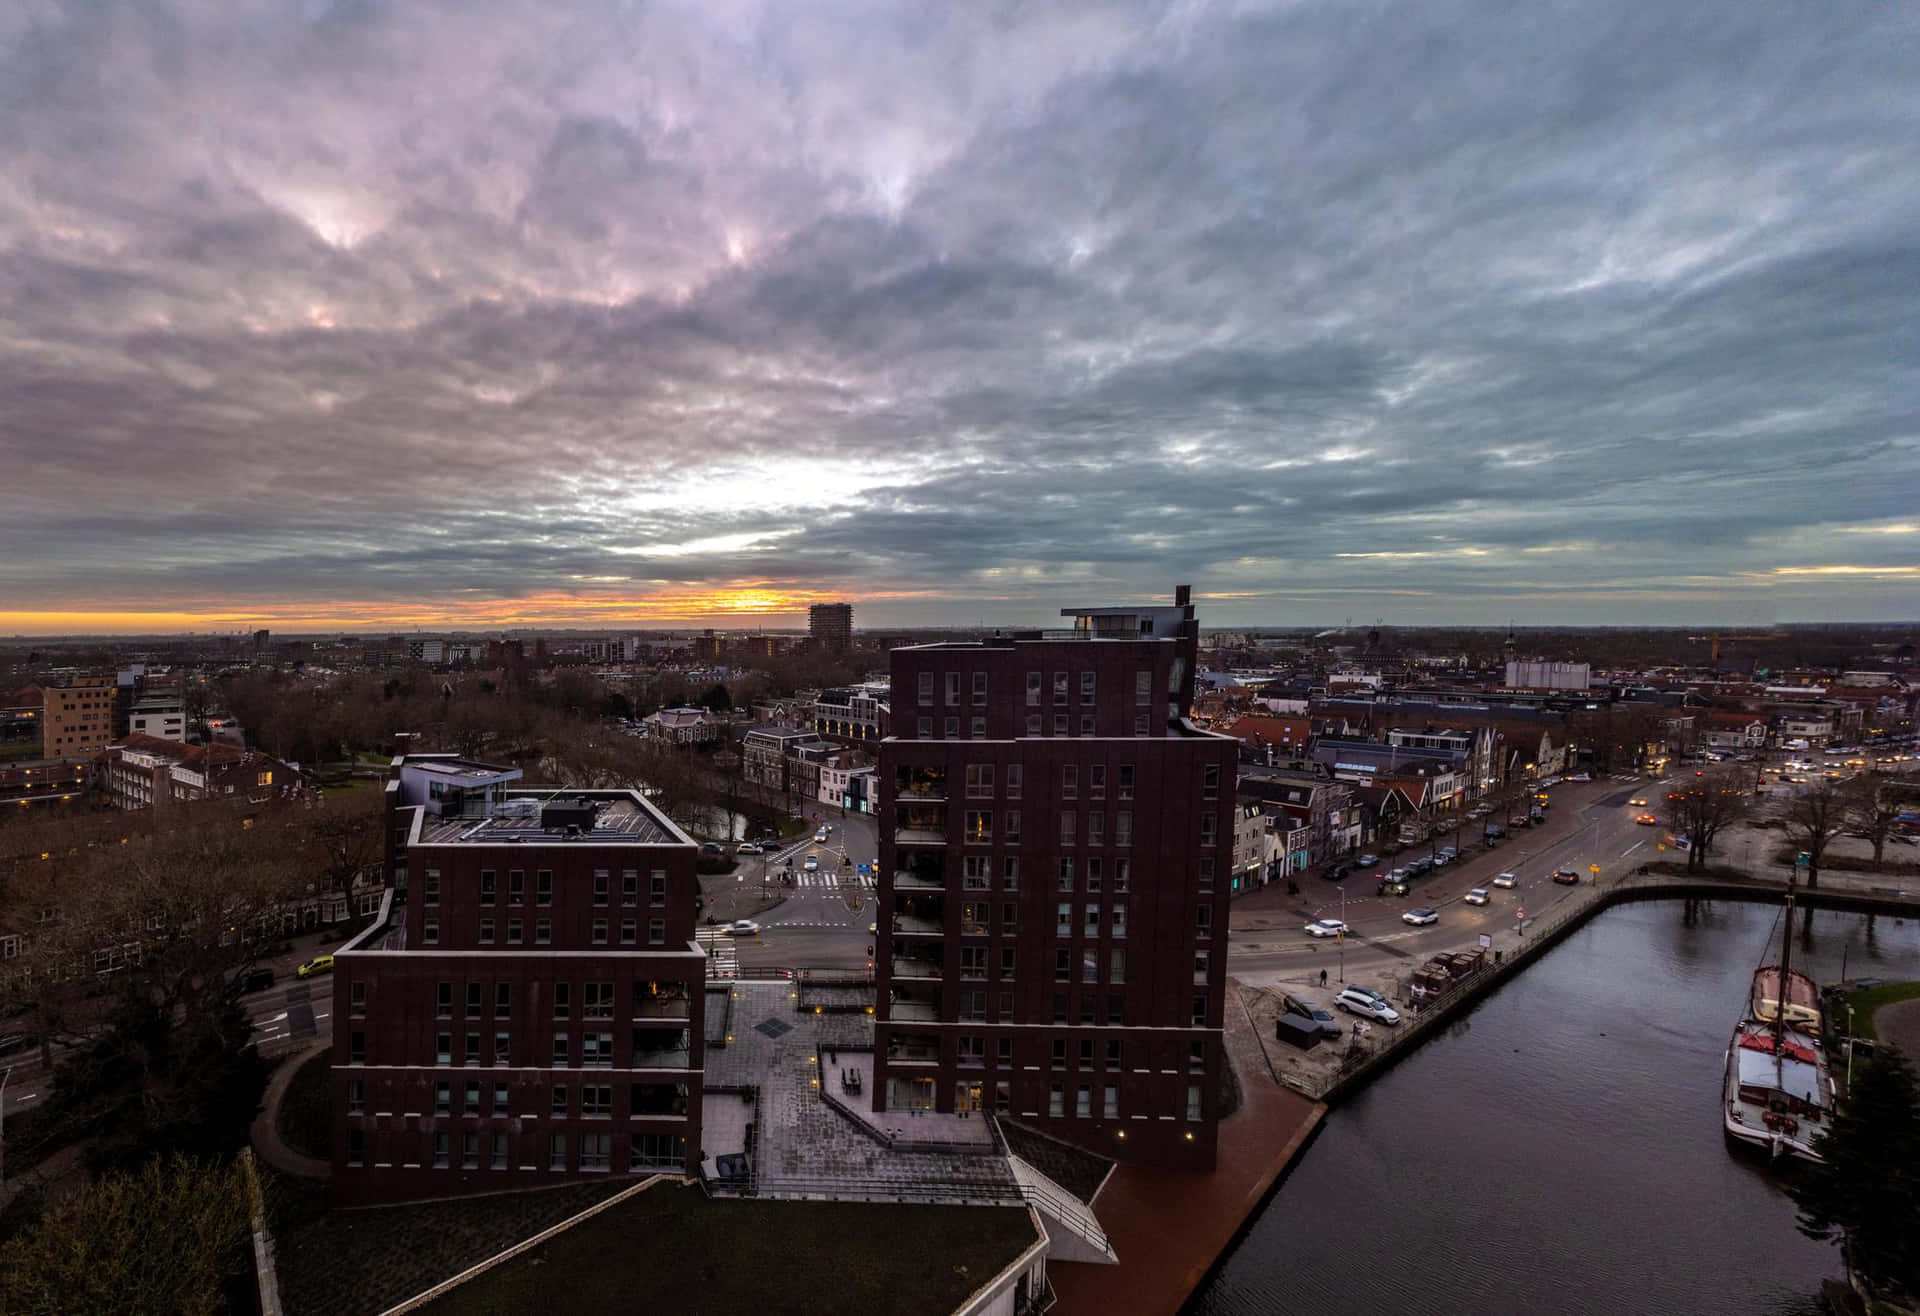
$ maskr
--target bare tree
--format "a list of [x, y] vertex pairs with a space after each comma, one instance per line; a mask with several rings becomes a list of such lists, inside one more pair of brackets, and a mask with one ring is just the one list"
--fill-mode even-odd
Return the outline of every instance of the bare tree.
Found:
[[1718, 834], [1750, 811], [1752, 799], [1744, 790], [1745, 773], [1722, 768], [1698, 773], [1678, 790], [1669, 794], [1669, 813], [1674, 832], [1688, 842], [1688, 871], [1704, 871], [1713, 841]]
[[1789, 842], [1809, 857], [1808, 886], [1817, 886], [1819, 871], [1825, 852], [1831, 842], [1846, 831], [1848, 826], [1848, 796], [1841, 783], [1822, 779], [1788, 796], [1779, 807], [1776, 816], [1784, 823]]
[[1846, 783], [1846, 809], [1849, 834], [1872, 843], [1874, 862], [1883, 861], [1886, 841], [1893, 831], [1899, 815], [1913, 807], [1916, 787], [1903, 779], [1880, 773], [1864, 773]]

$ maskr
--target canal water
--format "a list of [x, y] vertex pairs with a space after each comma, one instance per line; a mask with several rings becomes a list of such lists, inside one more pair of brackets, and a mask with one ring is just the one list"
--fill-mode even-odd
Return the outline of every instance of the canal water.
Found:
[[[1725, 1046], [1770, 933], [1777, 954], [1779, 909], [1755, 904], [1652, 902], [1609, 910], [1326, 1118], [1312, 1144], [1188, 1310], [1210, 1316], [1246, 1313], [1650, 1313], [1659, 1316], [1798, 1316], [1813, 1312], [1821, 1279], [1841, 1274], [1837, 1249], [1798, 1234], [1792, 1205], [1769, 1169], [1725, 1146], [1718, 1111]], [[1920, 922], [1853, 915], [1804, 911], [1796, 920], [1794, 964], [1822, 983], [1852, 977], [1920, 978]]]

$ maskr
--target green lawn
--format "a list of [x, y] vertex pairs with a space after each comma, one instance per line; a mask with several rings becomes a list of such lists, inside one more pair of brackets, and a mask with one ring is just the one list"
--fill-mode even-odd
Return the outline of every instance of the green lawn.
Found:
[[553, 1308], [560, 1283], [568, 1310], [779, 1315], [783, 1313], [851, 1312], [866, 1316], [907, 1316], [950, 1311], [1017, 1257], [1036, 1237], [1025, 1209], [814, 1202], [712, 1200], [697, 1188], [658, 1184], [450, 1292], [422, 1309], [429, 1316], [498, 1316]]
[[1878, 1040], [1872, 1021], [1875, 1012], [1883, 1006], [1899, 1001], [1920, 997], [1920, 981], [1883, 984], [1851, 993], [1847, 999], [1852, 1011], [1852, 1025], [1856, 1036]]

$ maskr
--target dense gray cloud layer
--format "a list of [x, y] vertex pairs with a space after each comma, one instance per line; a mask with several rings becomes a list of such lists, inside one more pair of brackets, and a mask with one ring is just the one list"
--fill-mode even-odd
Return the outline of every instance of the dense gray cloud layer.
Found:
[[923, 5], [698, 1], [596, 5], [308, 3], [24, 4], [0, 9], [0, 629], [73, 608], [291, 620], [614, 619], [807, 593], [863, 599], [862, 621], [1042, 618], [1052, 604], [1200, 586], [1209, 622], [1769, 619], [1915, 615], [1920, 589], [1920, 241], [1920, 38], [1912, 7], [1663, 2]]

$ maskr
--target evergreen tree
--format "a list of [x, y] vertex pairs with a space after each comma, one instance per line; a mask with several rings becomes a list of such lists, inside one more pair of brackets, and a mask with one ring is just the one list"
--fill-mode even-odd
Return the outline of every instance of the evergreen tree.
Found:
[[1787, 1189], [1800, 1211], [1798, 1228], [1809, 1237], [1821, 1240], [1844, 1237], [1851, 1267], [1877, 1288], [1888, 1293], [1920, 1294], [1920, 1091], [1910, 1064], [1898, 1053], [1884, 1050], [1853, 1081], [1846, 1106], [1814, 1146], [1825, 1162], [1804, 1167]]

